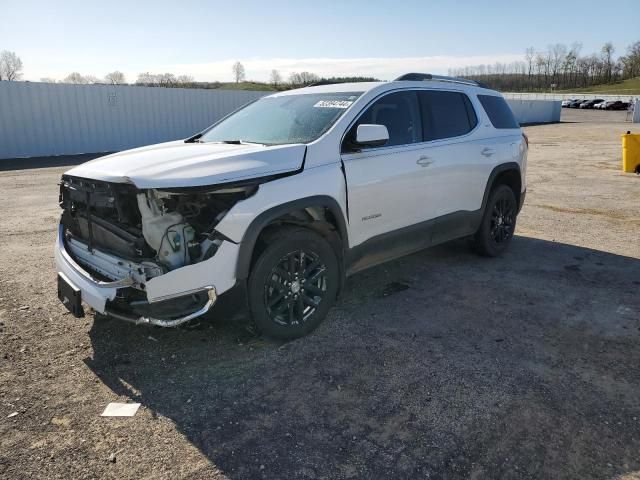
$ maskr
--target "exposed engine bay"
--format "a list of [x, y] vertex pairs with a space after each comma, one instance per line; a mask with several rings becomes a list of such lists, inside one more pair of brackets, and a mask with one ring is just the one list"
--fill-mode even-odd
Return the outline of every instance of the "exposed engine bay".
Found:
[[64, 229], [64, 237], [69, 253], [93, 275], [100, 279], [112, 281], [132, 277], [132, 287], [144, 290], [144, 281], [175, 269], [206, 260], [215, 255], [224, 237], [215, 230], [217, 224], [236, 203], [254, 194], [258, 187], [254, 184], [227, 186], [223, 185], [183, 189], [157, 190], [153, 189], [141, 190], [130, 184], [112, 183], [74, 177], [64, 175], [60, 185], [60, 205], [63, 210], [61, 222]]

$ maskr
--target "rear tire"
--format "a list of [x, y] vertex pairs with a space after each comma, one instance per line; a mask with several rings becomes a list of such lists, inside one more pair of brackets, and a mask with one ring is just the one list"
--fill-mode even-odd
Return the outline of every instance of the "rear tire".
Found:
[[334, 249], [322, 236], [311, 230], [299, 227], [284, 227], [267, 237], [263, 248], [254, 264], [248, 280], [248, 297], [251, 314], [257, 328], [268, 337], [285, 340], [295, 339], [310, 333], [320, 324], [335, 301], [339, 289], [341, 272]]
[[473, 238], [473, 245], [476, 252], [482, 255], [492, 257], [498, 256], [506, 250], [512, 239], [515, 231], [518, 208], [516, 198], [513, 190], [508, 186], [503, 184], [495, 187], [492, 191], [490, 195], [483, 214], [481, 225]]

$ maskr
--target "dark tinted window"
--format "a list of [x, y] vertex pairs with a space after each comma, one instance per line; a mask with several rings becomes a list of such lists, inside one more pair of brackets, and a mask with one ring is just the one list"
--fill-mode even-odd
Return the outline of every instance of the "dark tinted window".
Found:
[[506, 129], [519, 128], [519, 125], [506, 101], [501, 96], [477, 95], [490, 120], [494, 127], [498, 129]]
[[416, 91], [402, 91], [386, 95], [373, 103], [358, 120], [348, 133], [345, 142], [348, 147], [355, 141], [357, 127], [361, 124], [377, 124], [386, 126], [389, 134], [389, 141], [385, 146], [401, 145], [422, 142], [422, 131], [420, 114]]
[[459, 136], [469, 133], [477, 125], [477, 118], [474, 110], [467, 96], [461, 93], [456, 92], [438, 91], [421, 91], [420, 96], [423, 119], [424, 140], [434, 140]]

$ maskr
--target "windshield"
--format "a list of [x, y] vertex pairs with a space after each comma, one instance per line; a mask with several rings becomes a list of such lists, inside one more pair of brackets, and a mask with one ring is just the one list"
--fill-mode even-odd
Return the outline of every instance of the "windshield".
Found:
[[312, 142], [325, 133], [362, 93], [360, 92], [343, 93], [305, 94], [298, 94], [264, 98], [252, 103], [215, 125], [200, 138], [200, 142], [243, 142], [276, 145]]

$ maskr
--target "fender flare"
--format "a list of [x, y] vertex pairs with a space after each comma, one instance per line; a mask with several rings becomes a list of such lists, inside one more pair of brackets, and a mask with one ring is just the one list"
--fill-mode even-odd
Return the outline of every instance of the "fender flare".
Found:
[[[488, 199], [490, 193], [494, 182], [498, 175], [507, 171], [511, 171], [512, 170], [517, 172], [521, 179], [522, 184], [521, 170], [519, 164], [515, 162], [508, 162], [506, 163], [500, 164], [495, 167], [494, 168], [488, 178], [483, 197], [481, 211], [484, 212]], [[515, 192], [518, 198], [522, 195], [522, 192]]]
[[306, 197], [287, 202], [274, 207], [259, 214], [250, 224], [245, 232], [240, 244], [236, 272], [236, 280], [245, 280], [249, 275], [251, 264], [252, 255], [258, 238], [261, 232], [274, 220], [290, 212], [307, 208], [320, 206], [329, 209], [335, 218], [337, 223], [338, 232], [342, 239], [343, 259], [348, 248], [348, 232], [344, 213], [338, 202], [333, 197], [322, 195], [315, 195], [317, 196]]

